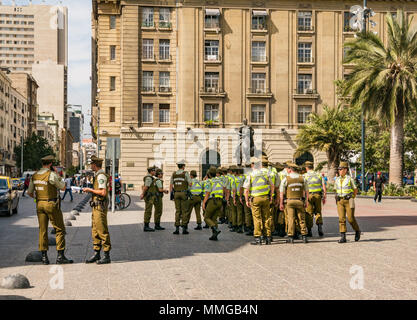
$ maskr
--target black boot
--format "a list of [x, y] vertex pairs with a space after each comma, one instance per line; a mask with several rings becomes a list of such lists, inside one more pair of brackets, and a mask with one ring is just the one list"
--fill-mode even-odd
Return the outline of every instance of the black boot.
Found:
[[237, 233], [243, 233], [243, 227], [241, 226], [240, 225], [237, 229]]
[[323, 236], [324, 234], [322, 228], [322, 224], [318, 224], [318, 232], [319, 236]]
[[165, 228], [160, 226], [160, 223], [155, 223], [155, 230], [165, 230]]
[[273, 238], [271, 237], [266, 237], [265, 240], [265, 245], [271, 245], [272, 243]]
[[252, 228], [249, 228], [249, 231], [246, 233], [244, 233], [248, 236], [253, 236], [254, 235], [253, 230]]
[[296, 230], [293, 238], [295, 239], [293, 240], [299, 240], [300, 239], [299, 234]]
[[339, 243], [344, 243], [348, 242], [346, 240], [346, 233], [344, 232], [341, 233], [341, 237], [338, 242]]
[[261, 237], [256, 237], [255, 236], [254, 241], [251, 242], [251, 245], [260, 245], [262, 244]]
[[272, 233], [273, 236], [279, 236], [279, 233], [278, 228], [275, 228], [275, 229]]
[[179, 233], [179, 226], [176, 226], [176, 230], [172, 233], [178, 235]]
[[311, 228], [308, 228], [308, 232], [307, 237], [313, 237]]
[[98, 250], [96, 250], [94, 255], [87, 260], [86, 261], [87, 264], [96, 262], [96, 261], [100, 260], [101, 256], [100, 258], [100, 250], [96, 251]]
[[210, 228], [212, 229], [212, 237], [209, 238], [209, 240], [212, 240], [217, 241], [218, 239], [217, 237], [220, 232], [222, 232], [215, 227]]
[[218, 223], [220, 224], [224, 224], [225, 222], [225, 218], [220, 218]]
[[236, 226], [232, 226], [229, 231], [232, 232], [236, 232], [237, 231], [237, 227]]
[[106, 252], [104, 252], [104, 257], [101, 259], [97, 261], [96, 260], [96, 264], [107, 264], [111, 263], [110, 256], [110, 252], [108, 251]]
[[233, 228], [232, 222], [229, 222], [228, 224], [228, 228], [231, 229]]
[[64, 250], [60, 250], [59, 249], [57, 258], [56, 263], [59, 264], [69, 264], [73, 263], [73, 260], [67, 259], [64, 254]]
[[287, 240], [287, 243], [289, 243], [293, 244], [294, 242], [294, 237], [293, 236], [289, 236]]
[[307, 238], [307, 235], [303, 235], [302, 237], [303, 243], [308, 243], [309, 242]]
[[209, 227], [205, 222], [205, 226], [204, 224], [203, 229], [208, 229]]
[[144, 226], [144, 232], [153, 232], [156, 230], [154, 229], [149, 227], [149, 223], [145, 223]]
[[249, 231], [249, 229], [245, 224], [244, 229], [244, 231], [245, 233]]
[[47, 251], [43, 251], [41, 252], [42, 254], [42, 261], [43, 265], [49, 265], [49, 260], [47, 255]]
[[[197, 227], [193, 229], [196, 230], [202, 230], [201, 223], [196, 225], [198, 226]], [[207, 225], [207, 227], [208, 227], [208, 226]]]
[[285, 237], [286, 233], [285, 232], [285, 227], [284, 225], [280, 225], [279, 227], [278, 236], [281, 237]]
[[182, 234], [185, 234], [183, 235], [188, 234], [189, 234], [188, 230], [188, 226], [186, 225], [181, 228], [183, 229]]
[[360, 231], [356, 231], [355, 234], [355, 240], [356, 242], [360, 240], [361, 232]]

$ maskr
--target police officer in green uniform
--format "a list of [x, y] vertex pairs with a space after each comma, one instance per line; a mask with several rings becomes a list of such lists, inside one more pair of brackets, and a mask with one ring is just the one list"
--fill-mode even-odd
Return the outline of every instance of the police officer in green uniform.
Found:
[[[156, 180], [155, 176], [157, 168], [154, 166], [147, 168], [148, 173], [145, 176], [143, 180], [145, 185], [142, 188], [142, 194], [140, 195], [140, 199], [145, 200], [144, 223], [144, 232], [154, 232], [157, 227], [156, 225], [154, 229], [149, 226], [152, 214], [152, 208], [156, 206], [157, 199], [157, 195], [158, 189], [156, 185]], [[159, 225], [158, 230], [162, 230]]]
[[[243, 204], [245, 224], [246, 229], [245, 230], [245, 235], [249, 236], [253, 236], [254, 234], [254, 229], [252, 212], [251, 208], [247, 205], [244, 194], [244, 190], [241, 196]], [[244, 172], [244, 183], [250, 174], [252, 172], [252, 168], [250, 163], [246, 163], [245, 165]]]
[[238, 166], [235, 170], [235, 185], [233, 191], [232, 189], [233, 194], [234, 204], [236, 208], [236, 215], [237, 233], [243, 233], [244, 216], [244, 212], [243, 203], [242, 197], [244, 193], [243, 185], [245, 180], [245, 178], [243, 174], [243, 168]]
[[200, 210], [201, 212], [201, 204], [204, 192], [203, 186], [203, 182], [198, 179], [197, 178], [197, 174], [195, 170], [190, 171], [191, 181], [191, 186], [190, 191], [191, 195], [191, 199], [189, 199], [189, 211], [188, 215], [190, 218], [193, 208], [195, 211], [197, 223], [197, 227], [193, 229], [195, 230], [202, 230], [202, 225], [201, 227], [202, 222], [201, 215]]
[[[221, 232], [218, 228], [217, 218], [220, 213], [222, 206], [225, 188], [223, 180], [216, 174], [221, 171], [220, 169], [210, 168], [208, 172], [209, 179], [205, 187], [205, 196], [203, 202], [203, 210], [205, 210], [205, 221], [208, 226], [212, 229], [212, 236], [208, 239], [216, 241], [218, 240], [217, 236]], [[228, 197], [226, 200], [229, 201]]]
[[[93, 188], [83, 188], [83, 192], [88, 192], [92, 193], [92, 199], [90, 202], [92, 209], [92, 231], [93, 247], [95, 254], [89, 259], [85, 261], [88, 263], [107, 264], [111, 262], [110, 257], [111, 243], [107, 220], [108, 202], [108, 185], [109, 177], [102, 168], [103, 159], [97, 157], [93, 155], [91, 158], [91, 169], [94, 171]], [[100, 256], [101, 249], [103, 249], [104, 256], [102, 259]]]
[[322, 228], [323, 223], [322, 214], [322, 203], [325, 204], [326, 200], [326, 194], [327, 192], [326, 187], [321, 175], [313, 170], [313, 162], [308, 161], [304, 164], [307, 172], [303, 175], [308, 184], [308, 189], [309, 193], [308, 204], [306, 211], [306, 221], [308, 232], [308, 236], [312, 237], [312, 231], [314, 215], [316, 218], [316, 222], [318, 229], [319, 237], [324, 235]]
[[176, 230], [172, 234], [179, 234], [179, 227], [182, 226], [182, 234], [189, 234], [188, 229], [189, 216], [188, 215], [188, 191], [191, 186], [191, 179], [188, 172], [184, 171], [185, 167], [185, 160], [182, 160], [177, 163], [178, 170], [174, 172], [171, 178], [170, 185], [170, 192], [174, 191], [174, 197], [176, 213], [175, 214], [175, 226]]
[[155, 230], [165, 230], [165, 228], [161, 227], [160, 224], [161, 218], [163, 211], [163, 198], [164, 194], [168, 194], [168, 190], [163, 189], [163, 172], [161, 169], [157, 169], [156, 172], [155, 184], [157, 189], [156, 195], [155, 206], [155, 212], [154, 216], [155, 226]]
[[341, 236], [339, 243], [346, 243], [346, 215], [348, 221], [352, 227], [355, 231], [355, 241], [359, 241], [361, 233], [360, 229], [355, 217], [355, 202], [354, 200], [358, 192], [358, 190], [353, 179], [347, 174], [348, 170], [348, 162], [341, 162], [339, 166], [339, 177], [337, 177], [335, 182], [336, 196], [337, 209], [339, 218], [339, 229]]
[[73, 263], [73, 261], [66, 258], [64, 254], [65, 248], [65, 227], [62, 213], [59, 207], [60, 202], [59, 190], [65, 190], [65, 182], [54, 171], [52, 165], [55, 157], [52, 154], [41, 159], [43, 167], [32, 176], [27, 193], [31, 197], [36, 199], [36, 203], [39, 226], [39, 249], [42, 254], [42, 262], [45, 266], [49, 264], [49, 260], [47, 255], [48, 247], [48, 227], [49, 219], [56, 232], [56, 246], [58, 253], [56, 264], [64, 264]]
[[286, 204], [288, 227], [288, 243], [294, 243], [294, 238], [296, 230], [296, 216], [298, 218], [300, 225], [303, 242], [308, 244], [307, 235], [307, 230], [305, 220], [305, 208], [307, 203], [305, 200], [308, 196], [308, 187], [307, 183], [301, 175], [295, 171], [299, 169], [296, 164], [290, 163], [288, 165], [289, 169], [289, 173], [280, 184], [280, 209], [284, 211], [284, 191], [286, 194], [287, 204]]

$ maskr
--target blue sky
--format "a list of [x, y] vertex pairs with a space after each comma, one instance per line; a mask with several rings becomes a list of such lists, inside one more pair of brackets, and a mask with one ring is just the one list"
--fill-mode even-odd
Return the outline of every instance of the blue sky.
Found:
[[[90, 99], [91, 95], [90, 91], [91, 87], [90, 77], [91, 73], [91, 0], [64, 0], [60, 1], [54, 0], [33, 0], [32, 4], [62, 5], [68, 7], [68, 65], [68, 83], [68, 104], [78, 104], [83, 105], [83, 113], [85, 118], [84, 131], [84, 135], [90, 136], [91, 131], [89, 126], [90, 118], [89, 116], [91, 103]], [[26, 5], [30, 2], [27, 0], [15, 0], [16, 5]], [[12, 5], [12, 0], [2, 0], [3, 5]]]

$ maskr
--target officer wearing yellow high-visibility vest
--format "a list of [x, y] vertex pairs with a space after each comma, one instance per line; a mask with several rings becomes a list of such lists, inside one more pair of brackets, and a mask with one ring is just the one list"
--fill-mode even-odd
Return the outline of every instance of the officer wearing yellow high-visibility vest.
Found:
[[[208, 172], [208, 175], [210, 179], [205, 188], [205, 196], [203, 202], [203, 210], [205, 210], [205, 221], [208, 226], [212, 229], [212, 236], [208, 239], [214, 241], [218, 240], [217, 235], [221, 232], [218, 227], [217, 219], [221, 209], [222, 205], [223, 197], [225, 188], [223, 180], [215, 173], [219, 173], [222, 170], [210, 168]], [[226, 194], [227, 199], [225, 200], [229, 200]]]
[[182, 226], [183, 234], [189, 234], [188, 229], [188, 223], [189, 219], [187, 216], [189, 211], [188, 208], [188, 199], [187, 192], [191, 184], [191, 180], [190, 176], [188, 172], [184, 171], [185, 167], [185, 160], [182, 160], [177, 163], [178, 170], [174, 172], [171, 178], [170, 185], [170, 192], [174, 191], [174, 197], [176, 213], [175, 214], [175, 226], [176, 230], [172, 234], [179, 234], [179, 227]]
[[[246, 229], [245, 230], [245, 234], [248, 236], [253, 236], [254, 234], [253, 218], [251, 209], [246, 203], [244, 193], [243, 191], [242, 198], [244, 213], [245, 225]], [[246, 163], [248, 164], [245, 164], [244, 173], [244, 183], [252, 171], [252, 168], [250, 163]]]
[[59, 208], [59, 190], [65, 190], [65, 183], [59, 175], [55, 173], [52, 165], [55, 159], [53, 155], [42, 157], [41, 161], [43, 167], [32, 176], [30, 182], [29, 187], [27, 192], [29, 196], [36, 199], [36, 207], [39, 226], [39, 251], [41, 251], [43, 264], [48, 266], [49, 260], [47, 255], [48, 247], [48, 225], [49, 219], [56, 232], [56, 248], [58, 252], [56, 263], [61, 264], [73, 263], [73, 261], [66, 258], [64, 254], [65, 248], [65, 227], [62, 212]]
[[308, 198], [308, 187], [307, 183], [301, 175], [297, 173], [298, 167], [296, 164], [290, 163], [288, 165], [289, 169], [289, 173], [280, 184], [280, 209], [284, 211], [284, 191], [286, 194], [287, 204], [286, 204], [288, 228], [288, 238], [287, 242], [294, 243], [294, 237], [296, 230], [296, 216], [298, 218], [300, 225], [303, 242], [307, 244], [307, 230], [305, 220], [305, 208], [308, 202], [303, 200]]
[[[225, 196], [222, 201], [222, 207], [221, 211], [219, 215], [219, 224], [222, 224], [227, 222], [227, 215], [226, 217], [227, 209], [227, 204], [225, 198]], [[216, 176], [220, 178], [222, 181], [225, 187], [227, 186], [227, 180], [226, 175], [227, 171], [224, 167], [220, 167], [216, 169]]]
[[202, 225], [201, 227], [202, 221], [200, 212], [201, 208], [201, 204], [204, 193], [203, 184], [203, 182], [198, 179], [197, 178], [197, 174], [195, 170], [190, 171], [191, 181], [191, 186], [190, 191], [191, 195], [191, 199], [189, 199], [189, 210], [188, 217], [190, 217], [193, 209], [194, 209], [196, 216], [197, 223], [197, 227], [193, 229], [196, 230], [202, 230]]
[[309, 193], [308, 204], [306, 211], [306, 223], [308, 231], [308, 236], [312, 237], [312, 231], [314, 216], [315, 216], [318, 229], [319, 237], [324, 235], [322, 228], [323, 223], [322, 214], [322, 201], [324, 205], [326, 201], [326, 194], [327, 192], [325, 184], [321, 175], [313, 170], [314, 163], [308, 161], [304, 163], [307, 172], [303, 175], [308, 184], [308, 189]]
[[[254, 241], [250, 244], [257, 245], [262, 244], [262, 240], [264, 240], [266, 245], [270, 245], [272, 242], [271, 227], [271, 217], [270, 206], [273, 200], [273, 195], [274, 185], [268, 173], [267, 167], [268, 165], [268, 158], [262, 155], [262, 159], [252, 158], [251, 161], [253, 170], [244, 183], [245, 195], [245, 200], [248, 207], [251, 207], [252, 211], [254, 227]], [[252, 202], [248, 201], [251, 196]]]
[[236, 195], [236, 172], [237, 166], [233, 165], [229, 167], [228, 172], [228, 182], [230, 189], [230, 195], [228, 204], [229, 210], [230, 229], [231, 232], [237, 232], [238, 230], [237, 220]]
[[[155, 176], [156, 172], [156, 167], [155, 166], [147, 168], [148, 173], [143, 179], [144, 183], [140, 197], [141, 200], [145, 200], [144, 223], [144, 232], [154, 232], [157, 227], [155, 224], [155, 229], [151, 228], [149, 225], [151, 219], [152, 213], [152, 208], [156, 206], [156, 197], [157, 189]], [[155, 210], [156, 212], [156, 207]]]
[[[210, 177], [209, 179], [207, 172], [205, 176], [203, 179], [202, 188], [203, 186], [203, 199], [204, 199], [206, 187], [211, 183]], [[203, 229], [208, 229], [209, 227], [206, 222], [205, 225], [204, 224]], [[206, 221], [204, 220], [205, 216], [205, 211], [206, 210], [202, 209], [203, 213], [203, 220]], [[216, 170], [215, 166], [214, 168], [213, 166], [214, 171]]]
[[238, 166], [235, 170], [235, 180], [234, 189], [232, 190], [233, 194], [234, 203], [236, 207], [236, 214], [234, 218], [237, 228], [237, 233], [243, 233], [244, 214], [244, 210], [243, 205], [244, 201], [242, 200], [243, 190], [243, 186], [245, 179], [245, 178], [243, 174], [243, 168]]
[[279, 229], [275, 222], [277, 219], [277, 209], [275, 205], [277, 196], [277, 194], [276, 190], [279, 186], [280, 180], [279, 181], [279, 176], [277, 170], [272, 162], [268, 162], [268, 174], [271, 178], [272, 181], [274, 185], [274, 189], [272, 191], [273, 197], [274, 195], [274, 200], [270, 207], [271, 215], [271, 229], [272, 235], [278, 235], [278, 234], [275, 229]]
[[348, 170], [348, 162], [340, 162], [339, 169], [339, 177], [337, 177], [335, 181], [336, 197], [337, 208], [339, 219], [339, 229], [341, 236], [339, 243], [346, 243], [346, 215], [348, 221], [352, 227], [355, 231], [355, 241], [359, 241], [361, 233], [359, 226], [355, 218], [355, 203], [354, 198], [356, 197], [358, 190], [353, 179], [347, 174]]

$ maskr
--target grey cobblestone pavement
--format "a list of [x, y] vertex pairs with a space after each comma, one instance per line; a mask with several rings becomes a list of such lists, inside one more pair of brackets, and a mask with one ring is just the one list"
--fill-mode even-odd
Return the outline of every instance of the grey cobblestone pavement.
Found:
[[[316, 226], [309, 244], [298, 242], [292, 245], [284, 243], [285, 239], [275, 238], [272, 246], [250, 246], [251, 237], [230, 232], [226, 225], [220, 225], [221, 232], [218, 242], [209, 241], [210, 230], [195, 231], [195, 215], [193, 214], [189, 227], [190, 235], [173, 235], [174, 204], [165, 197], [162, 224], [167, 230], [149, 233], [143, 233], [143, 210], [144, 202], [132, 193], [132, 203], [129, 209], [108, 214], [112, 247], [111, 255], [112, 263], [108, 265], [88, 265], [83, 262], [93, 253], [91, 239], [91, 209], [87, 206], [67, 230], [67, 255], [76, 262], [72, 265], [63, 265], [62, 269], [54, 264], [45, 267], [39, 263], [25, 263], [25, 257], [31, 251], [38, 250], [38, 226], [33, 199], [20, 198], [19, 214], [11, 217], [0, 217], [0, 279], [10, 274], [21, 273], [29, 279], [32, 288], [16, 290], [0, 289], [0, 299], [14, 298], [49, 299], [285, 299], [417, 299], [417, 203], [403, 200], [387, 200], [377, 205], [370, 199], [357, 199], [356, 215], [363, 234], [360, 242], [354, 242], [352, 229], [348, 226], [348, 244], [338, 244], [338, 221], [334, 200], [330, 198], [324, 209], [324, 237], [318, 238]], [[84, 195], [75, 194], [74, 203], [63, 201], [63, 212], [69, 212]], [[50, 262], [55, 263], [56, 251], [52, 246], [49, 251]]]

